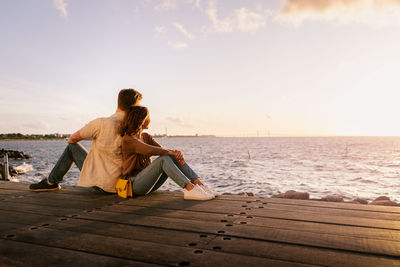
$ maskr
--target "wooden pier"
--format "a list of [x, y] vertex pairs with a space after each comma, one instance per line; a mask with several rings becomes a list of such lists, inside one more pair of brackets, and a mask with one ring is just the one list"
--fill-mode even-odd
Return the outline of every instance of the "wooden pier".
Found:
[[160, 192], [132, 199], [123, 199], [113, 195], [104, 195], [82, 188], [65, 186], [59, 192], [29, 192], [27, 184], [0, 181], [0, 266], [181, 266], [374, 266], [400, 266], [400, 208], [327, 202], [224, 195], [210, 201], [184, 201], [181, 192]]

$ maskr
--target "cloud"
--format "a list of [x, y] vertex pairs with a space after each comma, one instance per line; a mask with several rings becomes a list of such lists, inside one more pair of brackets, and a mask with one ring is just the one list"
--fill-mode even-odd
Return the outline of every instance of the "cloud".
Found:
[[206, 15], [210, 20], [213, 26], [204, 28], [205, 31], [214, 32], [232, 32], [238, 30], [244, 32], [253, 32], [262, 28], [266, 26], [267, 13], [258, 13], [250, 11], [245, 8], [241, 8], [234, 10], [232, 14], [224, 18], [220, 19], [218, 17], [218, 11], [215, 2], [212, 0], [210, 0], [208, 6], [205, 11]]
[[190, 4], [194, 4], [195, 7], [200, 8], [201, 0], [184, 0], [185, 3]]
[[184, 35], [189, 39], [192, 40], [194, 39], [194, 36], [188, 32], [184, 26], [178, 23], [173, 23], [174, 26]]
[[236, 10], [235, 11], [235, 16], [237, 20], [237, 27], [240, 31], [247, 32], [255, 31], [263, 27], [265, 27], [266, 23], [266, 16], [258, 13], [248, 11], [246, 8], [241, 8]]
[[370, 24], [378, 26], [389, 24], [400, 24], [400, 0], [317, 0], [285, 0], [283, 7], [278, 11], [277, 19], [283, 21], [298, 25], [307, 20], [333, 21], [341, 23], [347, 23], [354, 22]]
[[185, 122], [181, 119], [177, 117], [165, 117], [166, 121], [170, 122], [177, 126], [185, 128], [193, 128], [193, 126], [189, 124], [183, 123]]
[[178, 50], [187, 48], [189, 46], [186, 43], [182, 42], [173, 41], [169, 40], [168, 43], [169, 46], [175, 49], [179, 49]]
[[208, 7], [205, 11], [206, 14], [211, 21], [212, 23], [212, 29], [217, 32], [232, 32], [233, 28], [232, 23], [229, 18], [221, 19], [223, 20], [218, 19], [217, 14], [217, 9], [214, 1], [211, 0]]
[[53, 2], [55, 7], [60, 13], [61, 16], [65, 18], [67, 17], [67, 3], [64, 2], [64, 0], [54, 0]]
[[27, 128], [31, 130], [48, 130], [50, 129], [50, 125], [47, 123], [43, 121], [35, 121], [37, 122], [32, 122], [23, 124], [21, 125], [22, 127]]
[[165, 0], [163, 1], [159, 4], [155, 6], [155, 9], [158, 11], [168, 10], [175, 9], [176, 7], [176, 0]]
[[164, 33], [165, 35], [166, 27], [164, 26], [156, 26], [155, 29], [156, 35], [155, 33], [156, 37], [159, 37], [163, 35]]

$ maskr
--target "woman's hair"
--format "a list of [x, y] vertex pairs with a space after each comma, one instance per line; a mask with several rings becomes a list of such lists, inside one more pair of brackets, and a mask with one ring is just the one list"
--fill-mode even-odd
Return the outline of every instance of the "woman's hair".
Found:
[[149, 112], [147, 108], [143, 106], [136, 106], [132, 105], [127, 110], [123, 120], [120, 125], [119, 130], [119, 134], [122, 136], [126, 135], [130, 135], [138, 133], [141, 129], [141, 127], [145, 121], [149, 114]]

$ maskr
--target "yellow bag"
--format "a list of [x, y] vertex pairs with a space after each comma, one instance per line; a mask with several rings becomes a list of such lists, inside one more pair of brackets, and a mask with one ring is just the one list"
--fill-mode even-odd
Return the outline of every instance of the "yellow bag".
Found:
[[129, 197], [133, 197], [132, 190], [132, 183], [130, 180], [126, 179], [119, 178], [116, 184], [116, 189], [119, 196], [125, 198]]

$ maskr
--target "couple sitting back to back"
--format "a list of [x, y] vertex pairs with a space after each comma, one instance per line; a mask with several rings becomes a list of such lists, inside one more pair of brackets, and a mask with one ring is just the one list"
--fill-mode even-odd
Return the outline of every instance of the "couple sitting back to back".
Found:
[[[118, 179], [122, 177], [131, 180], [134, 195], [145, 195], [155, 191], [170, 177], [174, 182], [184, 189], [184, 199], [199, 200], [208, 200], [214, 198], [217, 194], [212, 189], [202, 182], [197, 174], [189, 167], [180, 151], [166, 149], [159, 145], [150, 134], [142, 132], [149, 127], [150, 120], [148, 108], [139, 105], [143, 96], [135, 89], [124, 89], [119, 92], [117, 111], [109, 117], [95, 119], [73, 134], [68, 140], [68, 144], [47, 178], [38, 183], [29, 185], [31, 191], [55, 191], [61, 188], [59, 184], [74, 162], [81, 172], [77, 186], [92, 187], [98, 191], [105, 193], [116, 193], [115, 185]], [[81, 145], [79, 141], [92, 138], [92, 145], [89, 152]], [[150, 157], [155, 155], [159, 157], [152, 162]]]

